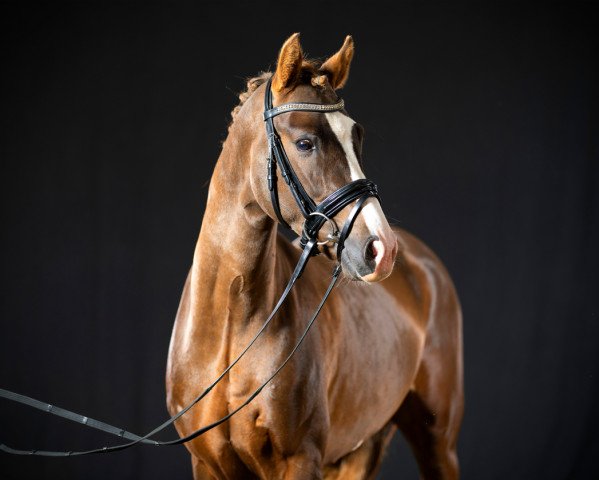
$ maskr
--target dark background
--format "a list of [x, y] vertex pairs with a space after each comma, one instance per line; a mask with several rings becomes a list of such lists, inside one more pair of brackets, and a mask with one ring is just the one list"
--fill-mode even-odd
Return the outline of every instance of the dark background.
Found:
[[[367, 2], [355, 7], [313, 2], [288, 6], [250, 2], [245, 6], [195, 6], [75, 3], [57, 6], [0, 5], [1, 65], [0, 133], [1, 289], [0, 385], [141, 433], [165, 419], [164, 371], [172, 323], [201, 222], [210, 175], [245, 78], [271, 66], [284, 39], [300, 30], [305, 51], [316, 58], [333, 54], [350, 32], [357, 48], [349, 83], [342, 93], [351, 114], [366, 127], [365, 170], [379, 184], [388, 217], [423, 238], [446, 263], [456, 283], [464, 311], [466, 412], [459, 447], [463, 479], [597, 478], [599, 471], [599, 341], [598, 274], [599, 219], [598, 18], [589, 2], [557, 6], [386, 6]], [[65, 459], [18, 458], [0, 454], [0, 478], [190, 478], [190, 459], [183, 446], [172, 449], [139, 448], [107, 456]], [[114, 442], [112, 438], [4, 401], [0, 403], [0, 441], [22, 448], [82, 449]], [[398, 437], [388, 452], [380, 479], [418, 477], [405, 441]]]

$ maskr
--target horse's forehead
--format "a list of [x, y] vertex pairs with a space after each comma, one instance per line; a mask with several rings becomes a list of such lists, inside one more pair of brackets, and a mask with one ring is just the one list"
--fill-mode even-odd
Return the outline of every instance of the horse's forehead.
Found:
[[334, 112], [339, 115], [331, 115], [323, 113], [295, 111], [296, 112], [290, 112], [287, 118], [288, 127], [312, 132], [321, 135], [325, 135], [338, 136], [338, 132], [343, 131], [351, 136], [353, 126], [356, 122], [343, 112]]

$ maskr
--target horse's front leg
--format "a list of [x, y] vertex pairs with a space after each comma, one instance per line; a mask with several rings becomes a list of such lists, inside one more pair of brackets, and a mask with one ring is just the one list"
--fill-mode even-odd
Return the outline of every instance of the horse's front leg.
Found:
[[[316, 407], [307, 411], [303, 409], [309, 401], [298, 394], [294, 399], [302, 399], [297, 403], [292, 401], [285, 395], [278, 396], [277, 388], [274, 392], [267, 390], [263, 398], [258, 398], [256, 404], [232, 419], [229, 425], [230, 440], [229, 444], [246, 468], [257, 478], [265, 480], [274, 479], [297, 480], [322, 478], [322, 465], [328, 424], [322, 402], [314, 402]], [[272, 401], [273, 395], [286, 402], [277, 404]], [[233, 478], [251, 478], [247, 476]]]
[[210, 472], [206, 466], [203, 461], [202, 461], [192, 454], [191, 456], [192, 462], [193, 480], [213, 480], [215, 479], [214, 475]]
[[323, 478], [323, 462], [326, 428], [315, 418], [321, 415], [313, 415], [312, 419], [308, 419], [305, 424], [296, 424], [294, 428], [285, 428], [271, 434], [275, 438], [279, 438], [273, 442], [275, 452], [269, 457], [262, 457], [267, 463], [274, 460], [275, 465], [273, 469], [275, 476], [265, 475], [260, 475], [261, 478], [278, 478], [286, 480], [307, 480]]
[[319, 454], [318, 457], [312, 453], [310, 454], [300, 453], [286, 459], [284, 479], [286, 480], [323, 479], [322, 464], [322, 460]]

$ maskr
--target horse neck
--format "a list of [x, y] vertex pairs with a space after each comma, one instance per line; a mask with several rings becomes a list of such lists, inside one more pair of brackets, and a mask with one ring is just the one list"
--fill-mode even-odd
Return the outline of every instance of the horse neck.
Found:
[[241, 322], [248, 321], [253, 314], [271, 307], [274, 303], [276, 248], [276, 225], [260, 208], [254, 198], [249, 179], [249, 166], [244, 142], [228, 140], [224, 144], [211, 181], [206, 209], [194, 256], [191, 280], [191, 292], [192, 304], [198, 313], [198, 317], [210, 322], [214, 322], [228, 312], [244, 312], [245, 316], [237, 321]]

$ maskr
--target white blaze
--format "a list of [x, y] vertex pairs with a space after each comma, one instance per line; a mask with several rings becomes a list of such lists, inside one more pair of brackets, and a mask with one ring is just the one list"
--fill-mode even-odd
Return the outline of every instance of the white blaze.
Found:
[[[365, 178], [365, 176], [358, 162], [353, 145], [352, 130], [355, 123], [350, 117], [340, 112], [330, 112], [325, 114], [331, 128], [335, 134], [345, 153], [349, 167], [352, 181]], [[368, 227], [371, 234], [381, 237], [385, 231], [386, 220], [379, 203], [377, 199], [373, 198], [369, 198], [365, 203], [361, 212]]]

